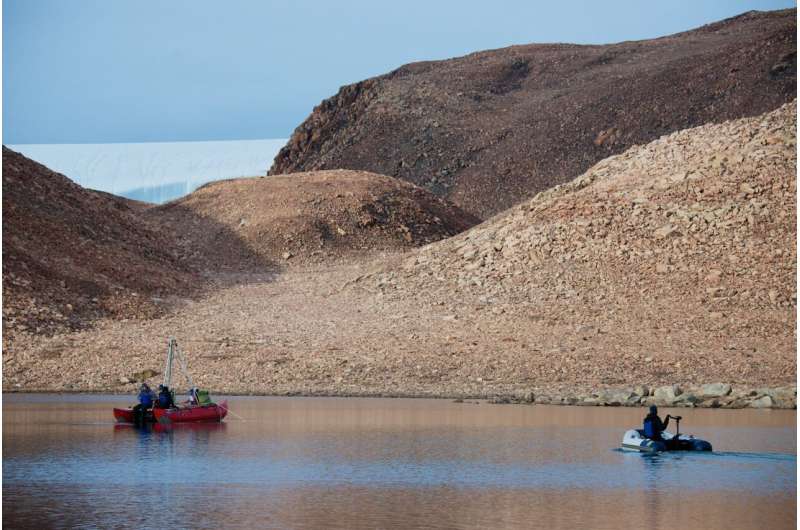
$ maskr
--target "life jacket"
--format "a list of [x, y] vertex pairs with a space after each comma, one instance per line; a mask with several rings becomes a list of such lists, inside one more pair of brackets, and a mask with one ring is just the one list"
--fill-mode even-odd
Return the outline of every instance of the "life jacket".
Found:
[[647, 438], [656, 438], [660, 436], [661, 428], [660, 430], [661, 424], [660, 419], [656, 416], [648, 415], [644, 420], [643, 427], [644, 433]]

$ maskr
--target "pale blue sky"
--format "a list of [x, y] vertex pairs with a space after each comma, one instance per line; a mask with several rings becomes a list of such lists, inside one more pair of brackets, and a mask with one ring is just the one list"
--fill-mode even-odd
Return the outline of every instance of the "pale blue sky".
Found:
[[7, 0], [3, 1], [3, 143], [81, 143], [274, 138], [287, 137], [319, 101], [335, 93], [340, 86], [389, 71], [407, 62], [453, 57], [480, 50], [534, 42], [606, 43], [655, 37], [678, 32], [753, 9], [769, 10], [795, 6], [795, 2], [776, 0], [673, 0], [660, 2], [630, 1], [529, 1], [410, 0], [386, 2], [375, 0], [303, 1], [253, 0]]

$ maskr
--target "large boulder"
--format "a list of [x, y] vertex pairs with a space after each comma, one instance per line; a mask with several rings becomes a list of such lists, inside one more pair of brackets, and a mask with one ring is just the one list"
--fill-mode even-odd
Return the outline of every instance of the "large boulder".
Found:
[[774, 403], [774, 407], [785, 409], [789, 409], [796, 408], [796, 387], [790, 386], [780, 387], [767, 389], [764, 393], [772, 399]]
[[681, 388], [677, 385], [667, 385], [655, 389], [653, 396], [656, 402], [659, 402], [663, 404], [671, 404], [675, 403], [679, 396], [683, 393]]
[[709, 384], [706, 384], [701, 387], [699, 394], [700, 397], [705, 398], [710, 398], [726, 396], [730, 394], [732, 390], [730, 384], [718, 383], [713, 383]]
[[775, 404], [772, 398], [768, 394], [761, 397], [750, 402], [749, 407], [754, 408], [772, 408]]
[[639, 402], [641, 395], [639, 395], [629, 389], [625, 388], [623, 389], [613, 389], [601, 391], [596, 396], [583, 400], [589, 403], [595, 403], [603, 405], [616, 406], [627, 406], [635, 404]]

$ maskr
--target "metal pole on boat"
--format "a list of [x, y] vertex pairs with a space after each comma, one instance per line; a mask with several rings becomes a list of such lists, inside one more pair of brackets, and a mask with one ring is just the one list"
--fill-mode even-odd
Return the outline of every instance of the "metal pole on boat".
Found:
[[194, 389], [194, 384], [192, 379], [188, 371], [187, 367], [186, 362], [180, 350], [176, 345], [175, 349], [181, 369], [183, 373], [190, 385], [190, 389]]
[[175, 339], [170, 336], [168, 346], [168, 352], [165, 370], [164, 386], [168, 388], [170, 387], [171, 381], [172, 364], [174, 352], [174, 347]]

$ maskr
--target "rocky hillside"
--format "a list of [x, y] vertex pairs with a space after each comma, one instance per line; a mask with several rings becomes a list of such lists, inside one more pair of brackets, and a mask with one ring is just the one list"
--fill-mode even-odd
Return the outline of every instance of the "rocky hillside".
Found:
[[452, 236], [476, 224], [478, 219], [428, 192], [411, 184], [388, 177], [367, 172], [336, 170], [268, 177], [230, 180], [208, 184], [189, 195], [166, 205], [149, 210], [146, 215], [168, 232], [174, 231], [179, 254], [204, 268], [219, 271], [243, 272], [307, 262], [320, 262], [384, 250], [394, 250], [422, 245]]
[[160, 314], [163, 297], [187, 292], [196, 283], [194, 275], [171, 251], [171, 241], [137, 217], [127, 201], [83, 188], [65, 177], [3, 146], [2, 164], [3, 170], [3, 332], [6, 345], [19, 332], [45, 334], [84, 327], [89, 322], [99, 317], [126, 318]]
[[[581, 380], [598, 383], [620, 382], [697, 381], [697, 374], [710, 371], [729, 381], [745, 381], [756, 375], [770, 381], [794, 380], [796, 372], [796, 101], [764, 115], [680, 131], [602, 161], [570, 183], [556, 187], [454, 238], [420, 249], [401, 266], [363, 279], [381, 290], [388, 299], [417, 297], [420, 304], [480, 304], [488, 318], [509, 318], [543, 328], [535, 348], [527, 352], [527, 363], [542, 364], [539, 381]], [[563, 345], [573, 339], [589, 348], [584, 352]], [[547, 329], [560, 329], [566, 334], [554, 337]]]
[[[186, 238], [175, 245], [176, 255], [214, 271], [230, 270], [235, 284], [212, 290], [161, 318], [144, 322], [105, 319], [89, 330], [53, 336], [23, 334], [3, 358], [3, 388], [20, 390], [134, 392], [138, 381], [151, 377], [163, 363], [163, 338], [176, 335], [189, 353], [195, 383], [218, 392], [268, 394], [474, 397], [542, 403], [640, 405], [654, 402], [684, 407], [796, 407], [796, 110], [793, 103], [765, 115], [681, 131], [600, 162], [576, 180], [550, 190], [454, 237], [405, 251], [359, 255], [362, 247], [398, 249], [459, 230], [457, 211], [389, 177], [343, 171], [225, 182], [212, 185], [177, 203], [142, 211], [166, 236], [179, 229]], [[253, 274], [266, 266], [280, 263], [280, 274]]]
[[761, 114], [793, 99], [796, 93], [796, 9], [776, 12], [752, 12], [687, 32], [657, 39], [608, 45], [532, 44], [482, 52], [450, 60], [409, 64], [390, 73], [344, 87], [336, 95], [322, 102], [295, 132], [276, 158], [269, 174], [339, 168], [367, 170], [408, 180], [454, 202], [469, 212], [485, 218], [553, 186], [571, 180], [602, 159], [671, 132], [708, 123]]

